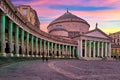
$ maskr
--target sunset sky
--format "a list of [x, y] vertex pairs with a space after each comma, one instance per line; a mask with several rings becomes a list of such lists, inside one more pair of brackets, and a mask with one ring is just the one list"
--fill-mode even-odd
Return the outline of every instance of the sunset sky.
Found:
[[37, 11], [38, 16], [41, 23], [40, 28], [41, 26], [41, 29], [47, 32], [47, 28], [46, 28], [48, 24], [52, 21], [65, 13], [68, 7], [69, 12], [70, 12], [78, 16], [87, 21], [90, 25], [90, 29], [94, 29], [95, 27], [96, 22], [98, 23], [98, 27], [102, 30], [108, 34], [111, 33], [115, 32], [120, 31], [120, 0], [11, 0], [15, 6], [22, 5], [29, 5], [34, 9]]

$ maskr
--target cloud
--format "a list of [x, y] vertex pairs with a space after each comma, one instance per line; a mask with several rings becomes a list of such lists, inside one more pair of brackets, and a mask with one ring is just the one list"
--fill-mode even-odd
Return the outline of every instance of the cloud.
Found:
[[117, 27], [120, 27], [120, 9], [119, 4], [120, 6], [120, 1], [118, 0], [12, 0], [12, 2], [16, 5], [29, 5], [34, 9], [36, 10], [41, 23], [41, 29], [47, 32], [47, 30], [46, 28], [49, 23], [60, 16], [65, 13], [67, 8], [71, 11], [70, 12], [84, 19], [89, 23], [91, 27], [90, 29], [94, 29], [96, 21], [97, 23], [98, 21], [99, 26], [102, 30], [108, 32], [106, 33], [114, 32], [118, 30], [120, 31], [120, 29]]
[[114, 9], [111, 7], [101, 7], [87, 6], [78, 6], [80, 5], [75, 6], [61, 5], [51, 5], [53, 6], [49, 6], [49, 8], [54, 9], [60, 9], [64, 10], [68, 8], [69, 8], [69, 10], [82, 11], [94, 11], [105, 10]]

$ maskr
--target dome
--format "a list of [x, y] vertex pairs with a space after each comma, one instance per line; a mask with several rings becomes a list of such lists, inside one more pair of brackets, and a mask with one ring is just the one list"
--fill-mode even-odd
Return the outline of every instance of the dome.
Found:
[[80, 33], [80, 34], [83, 33], [90, 31], [89, 30], [90, 25], [87, 23], [88, 22], [83, 19], [67, 11], [66, 13], [65, 13], [61, 16], [56, 19], [49, 24], [47, 28], [48, 29], [48, 33], [50, 33], [52, 35], [64, 36], [69, 37], [74, 36]]
[[64, 22], [74, 22], [72, 21], [77, 22], [81, 22], [86, 24], [89, 25], [88, 22], [81, 18], [73, 14], [68, 11], [61, 16], [56, 19], [49, 24], [48, 27], [54, 24]]

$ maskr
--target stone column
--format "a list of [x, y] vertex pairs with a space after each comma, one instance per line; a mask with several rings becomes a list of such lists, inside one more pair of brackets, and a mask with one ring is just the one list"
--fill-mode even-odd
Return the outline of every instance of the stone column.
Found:
[[57, 53], [57, 44], [55, 42], [55, 52], [54, 53], [56, 58], [57, 56], [56, 57]]
[[82, 40], [81, 38], [80, 43], [80, 57], [83, 57], [82, 52], [83, 48], [82, 44], [83, 46]]
[[108, 54], [108, 43], [106, 41], [105, 46], [105, 57], [109, 56], [108, 55], [107, 52]]
[[67, 46], [66, 44], [66, 57], [68, 56], [67, 52], [68, 53], [67, 49], [68, 51]]
[[31, 51], [32, 55], [31, 53], [32, 57], [34, 57], [34, 53], [33, 55], [34, 49], [34, 36], [32, 34], [32, 42], [31, 40], [32, 43], [31, 47], [32, 53]]
[[89, 41], [89, 57], [91, 57], [91, 41]]
[[62, 45], [62, 58], [64, 54], [64, 45]]
[[61, 56], [61, 48], [59, 43], [59, 59]]
[[46, 57], [46, 41], [44, 39], [44, 54]]
[[29, 53], [29, 45], [30, 47], [29, 42], [30, 44], [29, 40], [30, 36], [28, 32], [27, 34], [27, 56], [29, 57], [30, 56]]
[[1, 31], [1, 46], [0, 44], [1, 51], [2, 55], [1, 53], [2, 56], [6, 56], [5, 49], [6, 44], [5, 43], [5, 33], [6, 21], [6, 14], [1, 14], [1, 26], [0, 24], [1, 28], [0, 31], [1, 29], [0, 33]]
[[77, 57], [79, 60], [80, 56], [80, 40], [78, 40], [77, 52]]
[[38, 38], [36, 36], [36, 57], [38, 57]]
[[48, 57], [50, 57], [49, 54], [50, 46], [50, 42], [48, 40]]
[[51, 48], [52, 56], [54, 56], [53, 53], [53, 41], [51, 44]]
[[17, 26], [16, 25], [16, 29], [15, 34], [16, 32], [15, 37], [15, 46], [16, 56], [19, 57], [20, 56], [19, 53], [19, 27]]
[[70, 59], [71, 57], [71, 46], [69, 46], [70, 52]]
[[75, 46], [73, 46], [73, 56], [72, 56], [74, 59], [75, 55]]
[[94, 40], [93, 45], [93, 57], [96, 57], [96, 42]]
[[101, 57], [103, 57], [103, 52], [104, 46], [104, 42], [102, 42], [101, 54]]
[[86, 58], [87, 56], [87, 40], [85, 40], [85, 50], [84, 48], [85, 52], [84, 54]]
[[100, 48], [100, 42], [98, 42], [97, 45], [97, 57], [100, 57], [100, 50], [99, 52]]
[[109, 56], [111, 59], [111, 43], [109, 41]]
[[13, 23], [14, 22], [10, 21], [9, 26], [9, 48], [11, 57], [13, 57], [13, 52], [12, 54], [13, 48], [12, 40], [13, 36]]
[[25, 55], [25, 50], [24, 39], [24, 30], [22, 30], [22, 36], [21, 41], [22, 47], [21, 45], [22, 48], [22, 52], [24, 58]]
[[42, 57], [43, 52], [42, 43], [42, 39], [40, 39], [40, 56]]

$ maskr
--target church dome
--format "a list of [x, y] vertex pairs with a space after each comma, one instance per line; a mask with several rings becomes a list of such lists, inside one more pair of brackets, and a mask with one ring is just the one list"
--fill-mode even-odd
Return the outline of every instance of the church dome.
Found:
[[89, 26], [88, 22], [81, 18], [67, 11], [66, 13], [65, 13], [61, 16], [56, 19], [49, 24], [47, 28], [48, 29], [48, 33], [52, 34], [53, 35], [64, 36], [69, 37], [73, 36], [73, 38], [75, 34], [76, 35], [80, 33], [84, 33], [88, 31], [89, 31], [90, 24]]
[[56, 19], [49, 24], [48, 27], [54, 24], [64, 22], [68, 22], [72, 21], [77, 22], [81, 22], [86, 24], [89, 25], [88, 22], [81, 18], [73, 14], [68, 11], [61, 16]]

